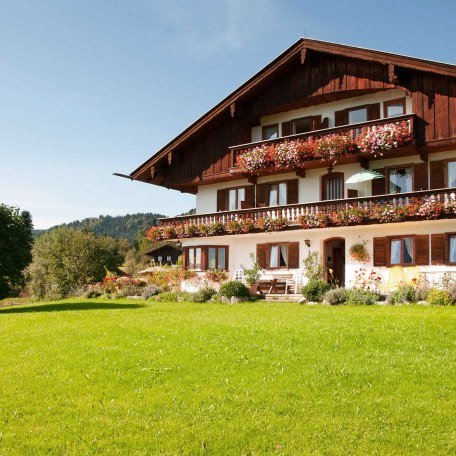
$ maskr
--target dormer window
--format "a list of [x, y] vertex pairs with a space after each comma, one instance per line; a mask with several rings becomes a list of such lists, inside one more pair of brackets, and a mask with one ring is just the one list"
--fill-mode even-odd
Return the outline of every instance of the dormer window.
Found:
[[385, 101], [384, 104], [384, 117], [386, 118], [403, 115], [405, 114], [406, 106], [406, 101], [404, 97], [400, 99]]
[[272, 124], [274, 125], [263, 126], [262, 129], [262, 140], [266, 140], [277, 139], [279, 135], [278, 130], [278, 124]]

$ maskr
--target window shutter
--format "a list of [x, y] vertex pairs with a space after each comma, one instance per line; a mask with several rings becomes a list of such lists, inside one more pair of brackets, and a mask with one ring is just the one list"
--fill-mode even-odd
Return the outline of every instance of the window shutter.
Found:
[[289, 122], [283, 122], [282, 125], [282, 137], [284, 136], [288, 136], [293, 134], [293, 125], [292, 121], [287, 121]]
[[433, 161], [429, 162], [430, 168], [430, 183], [431, 189], [445, 188], [445, 168], [443, 160]]
[[257, 207], [264, 207], [268, 205], [268, 199], [269, 201], [268, 194], [268, 188], [267, 184], [258, 184], [256, 187], [256, 202]]
[[312, 116], [312, 130], [318, 130], [322, 128], [321, 126], [322, 122], [321, 115], [316, 115], [318, 116]]
[[431, 265], [442, 265], [446, 263], [445, 246], [446, 237], [445, 234], [431, 234]]
[[428, 188], [428, 167], [427, 163], [421, 163], [419, 164], [415, 164], [414, 167], [414, 174], [413, 178], [414, 182], [414, 190], [416, 191], [423, 190], [427, 190]]
[[299, 267], [299, 242], [290, 242], [288, 246], [288, 268], [291, 269], [298, 269]]
[[382, 237], [380, 238], [378, 237], [373, 239], [373, 266], [387, 266], [387, 237]]
[[242, 208], [246, 208], [246, 209], [255, 207], [255, 187], [254, 185], [250, 185], [245, 187], [245, 199], [243, 203], [242, 204]]
[[222, 211], [226, 211], [227, 209], [226, 205], [227, 193], [226, 189], [222, 189], [217, 191], [217, 212]]
[[287, 180], [287, 204], [297, 204], [298, 202], [298, 179]]
[[182, 269], [186, 269], [187, 268], [188, 260], [188, 247], [184, 247], [182, 250]]
[[201, 247], [201, 270], [206, 270], [207, 268], [207, 247]]
[[348, 123], [347, 115], [347, 111], [345, 110], [341, 110], [339, 111], [335, 111], [335, 127], [345, 125]]
[[429, 265], [429, 235], [415, 235], [415, 265]]
[[267, 269], [267, 248], [268, 248], [267, 244], [257, 244], [256, 249], [256, 258], [260, 267], [263, 269]]
[[[385, 194], [385, 177], [382, 178], [371, 180], [372, 184], [372, 196]], [[385, 168], [381, 168], [383, 169], [378, 169], [374, 170], [384, 175], [385, 173]]]
[[368, 120], [375, 120], [380, 118], [380, 103], [373, 103], [375, 104], [370, 104], [368, 107]]

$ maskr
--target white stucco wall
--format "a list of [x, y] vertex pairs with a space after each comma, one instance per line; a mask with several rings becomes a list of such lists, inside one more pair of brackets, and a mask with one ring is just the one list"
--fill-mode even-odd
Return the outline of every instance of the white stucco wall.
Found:
[[[249, 254], [256, 251], [256, 245], [262, 243], [287, 242], [299, 242], [300, 266], [308, 254], [315, 251], [323, 255], [323, 246], [326, 239], [340, 237], [345, 239], [345, 279], [347, 287], [353, 286], [355, 278], [355, 272], [361, 268], [373, 269], [381, 275], [384, 289], [390, 288], [401, 276], [404, 281], [410, 280], [416, 275], [417, 271], [432, 272], [456, 271], [456, 267], [443, 265], [435, 266], [423, 266], [400, 268], [373, 267], [373, 238], [382, 236], [432, 234], [456, 231], [456, 220], [438, 220], [434, 221], [407, 222], [403, 223], [305, 230], [287, 231], [281, 232], [224, 236], [188, 239], [181, 240], [184, 247], [199, 245], [221, 245], [229, 247], [229, 269], [231, 275], [243, 266], [247, 267], [251, 265]], [[350, 247], [354, 244], [363, 241], [368, 241], [366, 246], [372, 260], [368, 263], [360, 263], [351, 259], [348, 252]], [[305, 245], [305, 239], [309, 239], [311, 243], [310, 248]]]

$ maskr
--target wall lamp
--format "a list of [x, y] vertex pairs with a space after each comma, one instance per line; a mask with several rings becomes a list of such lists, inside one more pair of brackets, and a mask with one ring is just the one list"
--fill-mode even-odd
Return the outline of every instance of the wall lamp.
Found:
[[311, 243], [312, 242], [308, 239], [307, 239], [304, 241], [307, 247], [310, 247]]

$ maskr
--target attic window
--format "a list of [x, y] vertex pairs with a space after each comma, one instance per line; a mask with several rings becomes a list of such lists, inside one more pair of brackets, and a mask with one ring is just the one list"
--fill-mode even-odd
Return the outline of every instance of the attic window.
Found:
[[293, 122], [293, 133], [296, 134], [305, 133], [311, 131], [312, 131], [312, 118], [310, 117], [306, 117], [302, 118], [296, 119]]
[[348, 110], [348, 122], [349, 124], [353, 124], [365, 122], [368, 120], [368, 110], [367, 106], [362, 108], [356, 108]]
[[405, 114], [405, 97], [400, 99], [385, 101], [384, 104], [384, 117], [387, 118], [401, 115]]

